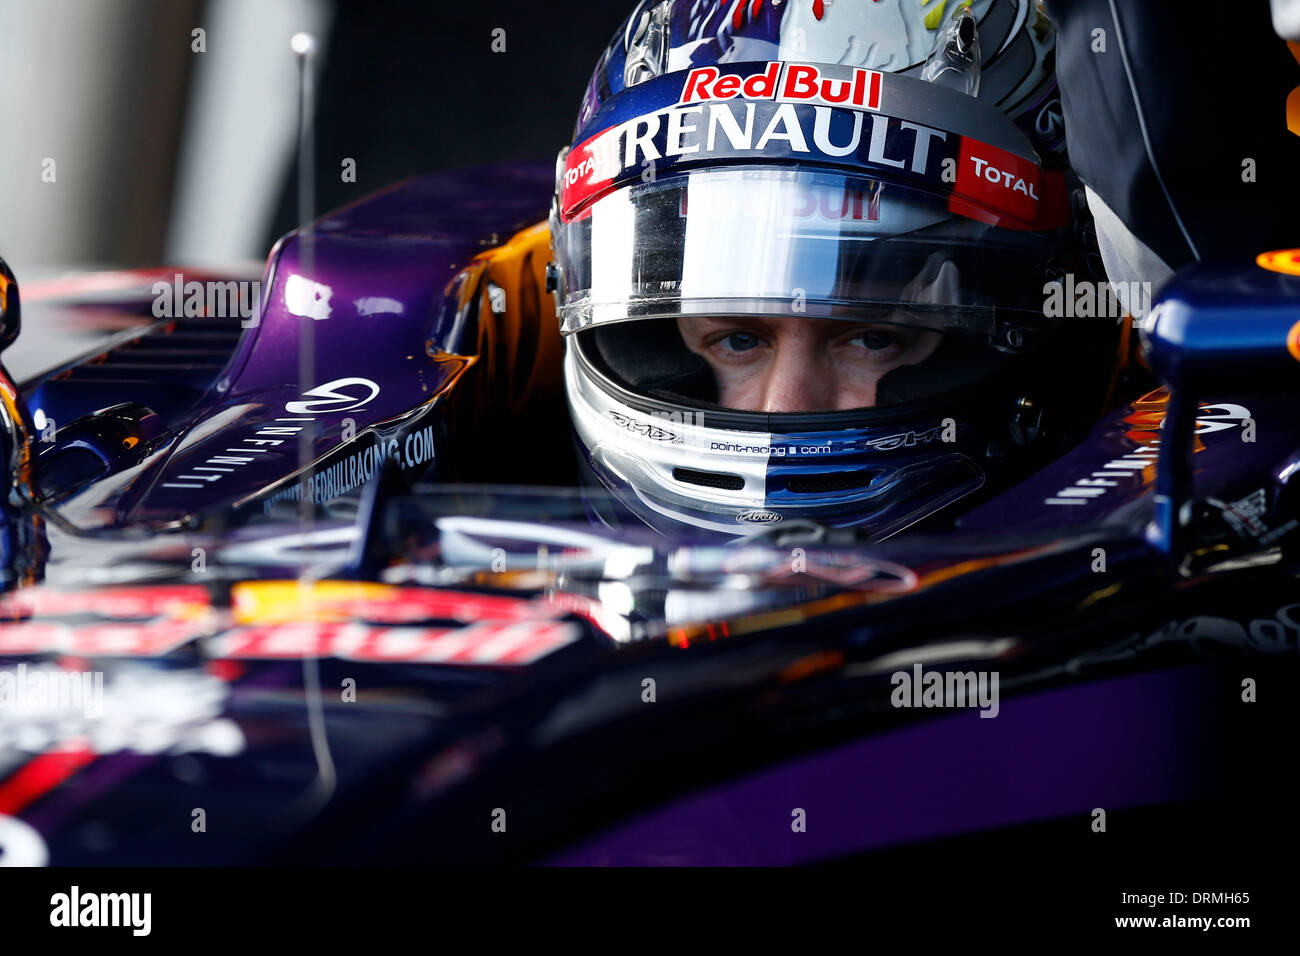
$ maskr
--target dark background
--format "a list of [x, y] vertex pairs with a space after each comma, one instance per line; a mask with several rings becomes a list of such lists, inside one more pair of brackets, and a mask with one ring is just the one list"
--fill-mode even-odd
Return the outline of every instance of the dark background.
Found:
[[[601, 54], [634, 4], [631, 0], [598, 0], [582, 4], [568, 0], [454, 2], [448, 0], [340, 0], [324, 59], [324, 71], [319, 80], [316, 132], [316, 208], [319, 213], [357, 199], [359, 186], [340, 181], [341, 158], [354, 157], [366, 193], [416, 173], [506, 161], [553, 160], [559, 149], [570, 142], [583, 90]], [[296, 226], [297, 175], [289, 174], [268, 243]], [[506, 53], [492, 52], [492, 30], [506, 30]]]

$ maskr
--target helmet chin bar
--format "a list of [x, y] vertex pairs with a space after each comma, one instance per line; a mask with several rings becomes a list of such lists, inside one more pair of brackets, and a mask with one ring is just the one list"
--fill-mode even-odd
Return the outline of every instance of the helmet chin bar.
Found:
[[874, 537], [886, 537], [980, 489], [987, 478], [982, 458], [990, 440], [978, 421], [943, 421], [936, 413], [919, 413], [900, 420], [892, 409], [833, 414], [837, 418], [857, 418], [857, 427], [802, 428], [788, 431], [763, 431], [732, 424], [737, 417], [772, 421], [781, 416], [674, 409], [657, 411], [629, 402], [587, 359], [573, 337], [566, 346], [566, 390], [573, 423], [594, 475], [626, 506], [654, 528], [670, 522], [738, 538], [777, 522], [805, 520], [834, 527], [863, 527]]

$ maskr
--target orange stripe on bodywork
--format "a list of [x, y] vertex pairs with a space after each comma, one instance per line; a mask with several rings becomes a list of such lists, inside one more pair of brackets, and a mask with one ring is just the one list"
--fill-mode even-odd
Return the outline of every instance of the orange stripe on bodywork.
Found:
[[[1289, 130], [1300, 137], [1300, 86], [1297, 86], [1288, 96], [1286, 107], [1287, 125]], [[1295, 58], [1300, 64], [1300, 42], [1289, 42], [1288, 47]]]
[[33, 482], [33, 465], [27, 424], [20, 394], [4, 368], [0, 365], [0, 407], [11, 424], [10, 430], [16, 441], [16, 447], [10, 452], [10, 461], [5, 463], [6, 467], [13, 466], [13, 472], [9, 477], [9, 487], [20, 489], [29, 500], [35, 497]]
[[[540, 397], [563, 395], [563, 345], [552, 295], [545, 291], [545, 267], [552, 257], [549, 228], [545, 222], [521, 230], [504, 244], [481, 254], [485, 266], [482, 296], [479, 309], [479, 355], [483, 363], [482, 387], [493, 385], [493, 394], [475, 396], [480, 408], [493, 401], [505, 404], [505, 414], [520, 415]], [[488, 282], [502, 289], [508, 304], [505, 314], [497, 315], [491, 310], [487, 289]]]
[[1300, 276], [1300, 249], [1289, 249], [1287, 250], [1278, 250], [1262, 253], [1256, 257], [1256, 264], [1264, 269], [1283, 274]]

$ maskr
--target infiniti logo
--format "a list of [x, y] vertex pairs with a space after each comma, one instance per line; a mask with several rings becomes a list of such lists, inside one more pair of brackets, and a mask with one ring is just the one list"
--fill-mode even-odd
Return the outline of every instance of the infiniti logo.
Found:
[[[367, 379], [354, 377], [335, 380], [318, 386], [303, 393], [303, 398], [314, 398], [309, 401], [297, 401], [286, 403], [285, 408], [288, 413], [294, 415], [313, 415], [353, 411], [366, 405], [380, 393], [380, 387], [375, 383]], [[363, 390], [367, 393], [362, 396], [357, 395]]]
[[227, 475], [262, 460], [261, 456], [282, 454], [281, 446], [297, 440], [309, 421], [320, 415], [349, 412], [363, 407], [375, 399], [381, 387], [369, 379], [350, 377], [327, 382], [304, 392], [299, 400], [285, 403], [285, 410], [291, 417], [281, 417], [261, 422], [253, 433], [234, 440], [234, 447], [223, 445], [219, 454], [210, 454], [196, 466], [183, 461], [180, 467], [185, 473], [173, 475], [173, 480], [162, 483], [161, 488], [190, 490], [210, 487]]
[[1063, 110], [1060, 98], [1050, 100], [1038, 114], [1035, 121], [1035, 126], [1038, 133], [1045, 138], [1055, 137], [1063, 132], [1064, 124]]
[[1195, 433], [1199, 435], [1234, 428], [1251, 419], [1251, 410], [1239, 405], [1224, 403], [1202, 405], [1197, 415]]

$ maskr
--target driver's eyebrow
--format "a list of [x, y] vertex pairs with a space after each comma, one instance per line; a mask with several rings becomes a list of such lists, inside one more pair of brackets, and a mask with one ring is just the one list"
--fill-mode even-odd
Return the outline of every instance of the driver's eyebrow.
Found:
[[[705, 316], [697, 317], [702, 321], [717, 326], [734, 326], [767, 328], [790, 321], [803, 323], [810, 320], [802, 316], [772, 316], [753, 315], [749, 316]], [[817, 327], [832, 330], [867, 327], [868, 328], [891, 324], [883, 321], [867, 318], [848, 318], [825, 321], [813, 320], [818, 322]]]
[[703, 321], [716, 325], [756, 326], [766, 328], [772, 320], [763, 316], [708, 316], [702, 317]]

